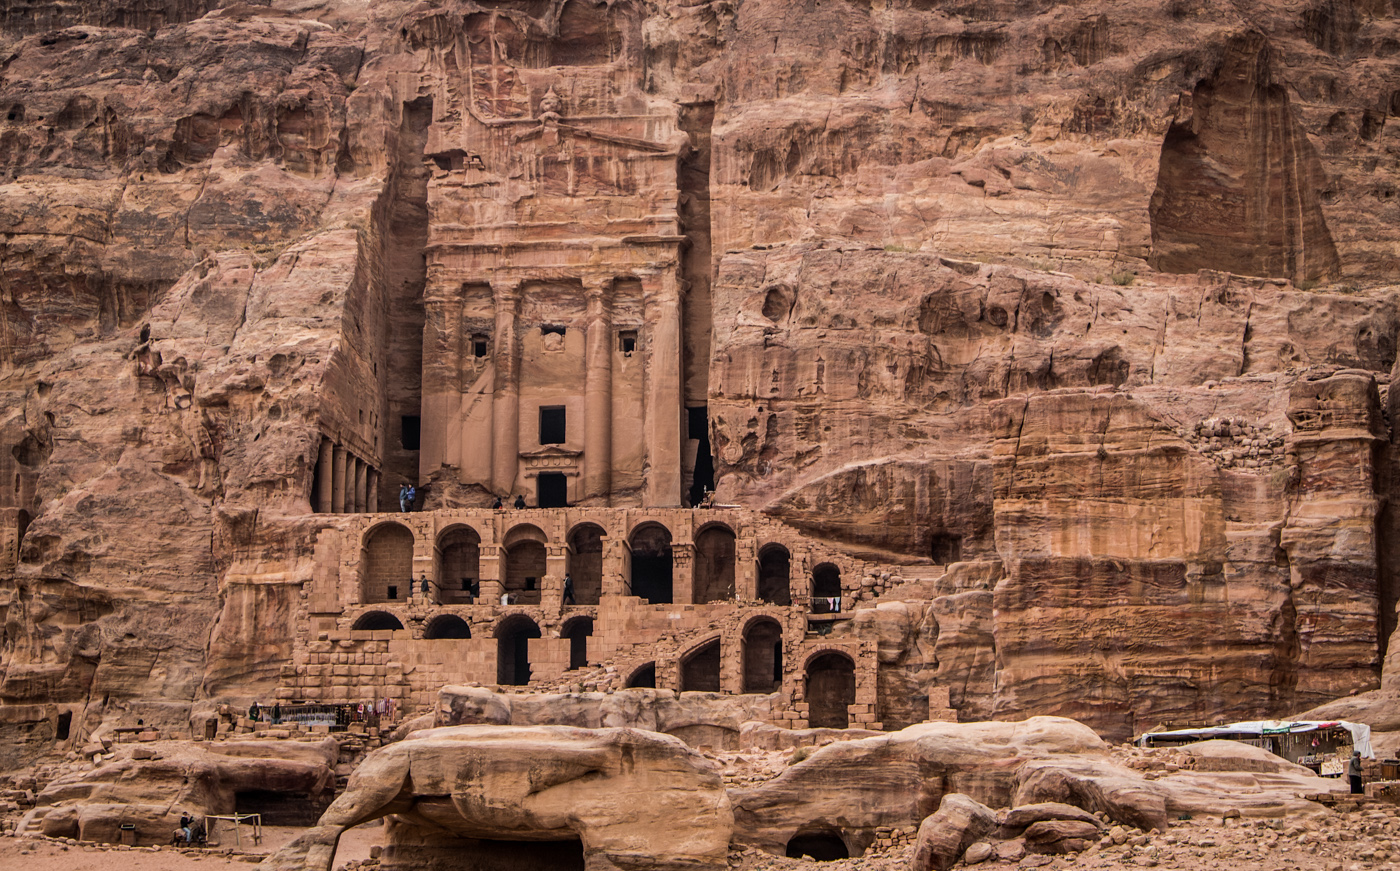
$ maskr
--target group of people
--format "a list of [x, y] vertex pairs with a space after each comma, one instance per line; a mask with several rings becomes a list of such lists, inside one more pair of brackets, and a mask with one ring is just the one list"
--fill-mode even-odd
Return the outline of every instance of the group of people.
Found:
[[[415, 510], [420, 493], [420, 489], [404, 481], [400, 487], [398, 499], [401, 513], [409, 513]], [[509, 506], [517, 509], [524, 509], [528, 507], [523, 494], [517, 494]], [[501, 496], [496, 496], [491, 506], [494, 510], [505, 510], [508, 506]]]

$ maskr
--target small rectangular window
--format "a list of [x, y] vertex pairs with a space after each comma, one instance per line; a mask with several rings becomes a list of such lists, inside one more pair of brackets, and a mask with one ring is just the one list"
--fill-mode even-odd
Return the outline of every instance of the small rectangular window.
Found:
[[525, 583], [525, 590], [531, 591], [536, 589], [537, 579], [534, 577], [527, 577], [524, 579]]
[[404, 450], [416, 451], [420, 449], [421, 429], [421, 419], [419, 415], [401, 416], [401, 444]]
[[462, 578], [461, 583], [461, 590], [464, 592], [470, 592], [471, 588], [471, 578]]
[[637, 340], [637, 332], [634, 330], [624, 330], [619, 333], [619, 350], [626, 356], [630, 356], [636, 350]]
[[389, 585], [387, 589], [387, 598], [391, 600], [397, 600], [397, 586], [393, 585]]
[[478, 358], [482, 358], [486, 357], [488, 349], [488, 342], [486, 338], [482, 336], [475, 336], [472, 340], [472, 352], [474, 357]]
[[555, 406], [551, 407], [540, 407], [539, 412], [539, 441], [540, 445], [557, 444], [563, 444], [566, 440], [566, 409], [562, 406]]

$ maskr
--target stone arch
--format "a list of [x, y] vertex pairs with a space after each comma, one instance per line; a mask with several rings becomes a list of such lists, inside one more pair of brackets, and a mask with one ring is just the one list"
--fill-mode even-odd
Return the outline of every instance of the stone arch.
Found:
[[646, 522], [635, 528], [629, 539], [631, 550], [631, 593], [653, 604], [664, 604], [673, 602], [672, 582], [673, 578], [672, 537], [668, 528], [658, 522]]
[[480, 546], [481, 538], [473, 527], [463, 524], [449, 526], [438, 535], [435, 547], [435, 574], [439, 590], [439, 600], [444, 603], [460, 602], [469, 603], [474, 600], [475, 590], [479, 590]]
[[805, 700], [808, 706], [808, 724], [810, 728], [847, 728], [849, 724], [848, 706], [855, 703], [855, 662], [846, 652], [833, 650], [824, 650], [816, 653], [808, 659], [805, 671]]
[[602, 566], [604, 529], [593, 523], [580, 523], [571, 530], [568, 537], [568, 571], [573, 583], [575, 603], [579, 605], [597, 605], [600, 599], [602, 584]]
[[783, 628], [776, 619], [766, 616], [759, 616], [750, 621], [743, 631], [743, 693], [771, 693], [781, 687], [783, 675]]
[[425, 628], [423, 639], [471, 639], [470, 627], [464, 619], [454, 614], [445, 614], [435, 617], [429, 621]]
[[503, 588], [511, 597], [511, 604], [538, 605], [541, 601], [541, 590], [547, 569], [547, 537], [543, 531], [531, 524], [519, 524], [508, 532], [503, 540], [504, 548], [505, 569], [502, 573]]
[[716, 636], [698, 645], [682, 656], [680, 664], [680, 691], [721, 692], [721, 645], [720, 638]]
[[699, 604], [732, 600], [735, 595], [735, 564], [736, 536], [732, 529], [721, 523], [713, 523], [704, 526], [694, 539], [695, 552], [692, 601]]
[[771, 543], [760, 549], [757, 591], [757, 596], [762, 601], [781, 606], [791, 605], [791, 553], [783, 544]]
[[404, 629], [401, 621], [391, 613], [383, 611], [368, 611], [356, 619], [351, 628], [357, 631], [381, 631], [390, 630], [395, 631]]
[[840, 611], [842, 591], [840, 570], [834, 563], [825, 562], [818, 565], [813, 569], [811, 594], [813, 611], [819, 613]]
[[409, 599], [413, 582], [414, 535], [408, 528], [396, 522], [385, 522], [372, 527], [364, 536], [360, 563], [361, 599], [364, 604]]
[[498, 685], [523, 686], [529, 683], [531, 672], [528, 640], [541, 638], [542, 634], [536, 622], [524, 614], [513, 614], [498, 622], [495, 632], [497, 643], [497, 681]]
[[594, 627], [594, 619], [590, 616], [580, 616], [567, 621], [561, 629], [559, 637], [570, 640], [570, 670], [582, 668], [588, 666], [588, 658], [587, 639], [592, 636]]
[[656, 688], [656, 665], [654, 661], [640, 666], [629, 675], [625, 683], [625, 688]]

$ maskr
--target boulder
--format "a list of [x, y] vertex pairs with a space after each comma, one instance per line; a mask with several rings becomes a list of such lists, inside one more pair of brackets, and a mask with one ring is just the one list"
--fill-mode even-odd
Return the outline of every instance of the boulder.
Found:
[[329, 871], [340, 833], [353, 826], [392, 814], [385, 854], [385, 867], [428, 868], [450, 865], [464, 851], [519, 867], [587, 864], [589, 868], [633, 867], [674, 871], [724, 868], [734, 820], [721, 778], [705, 758], [673, 737], [632, 729], [581, 729], [564, 727], [464, 726], [424, 730], [370, 753], [352, 777], [345, 792], [328, 808], [318, 824], [262, 862], [265, 871]]
[[1056, 819], [1039, 821], [1032, 824], [1026, 829], [1024, 836], [1027, 849], [1033, 852], [1047, 854], [1082, 852], [1098, 840], [1102, 830], [1098, 823], [1079, 820]]
[[967, 848], [963, 855], [963, 860], [966, 865], [976, 865], [988, 860], [996, 853], [992, 844], [986, 841], [980, 841]]
[[995, 812], [965, 795], [952, 794], [944, 796], [937, 811], [922, 822], [918, 830], [910, 871], [948, 871], [961, 858], [968, 847], [985, 837], [996, 829], [997, 821]]
[[1067, 820], [1078, 821], [1100, 825], [1098, 820], [1088, 812], [1072, 805], [1056, 802], [1046, 802], [1016, 807], [1007, 812], [1002, 822], [1002, 830], [1019, 834], [1034, 823], [1052, 820]]

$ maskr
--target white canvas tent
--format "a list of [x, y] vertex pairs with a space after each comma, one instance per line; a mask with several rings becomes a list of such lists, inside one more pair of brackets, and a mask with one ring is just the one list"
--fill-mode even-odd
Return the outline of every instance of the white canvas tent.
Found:
[[1374, 758], [1370, 737], [1370, 727], [1365, 724], [1342, 721], [1295, 721], [1261, 720], [1235, 723], [1212, 727], [1173, 730], [1144, 733], [1137, 741], [1138, 746], [1149, 747], [1160, 743], [1177, 745], [1213, 739], [1260, 739], [1278, 735], [1303, 733], [1338, 728], [1345, 729], [1350, 733], [1355, 750], [1360, 751], [1363, 757]]

